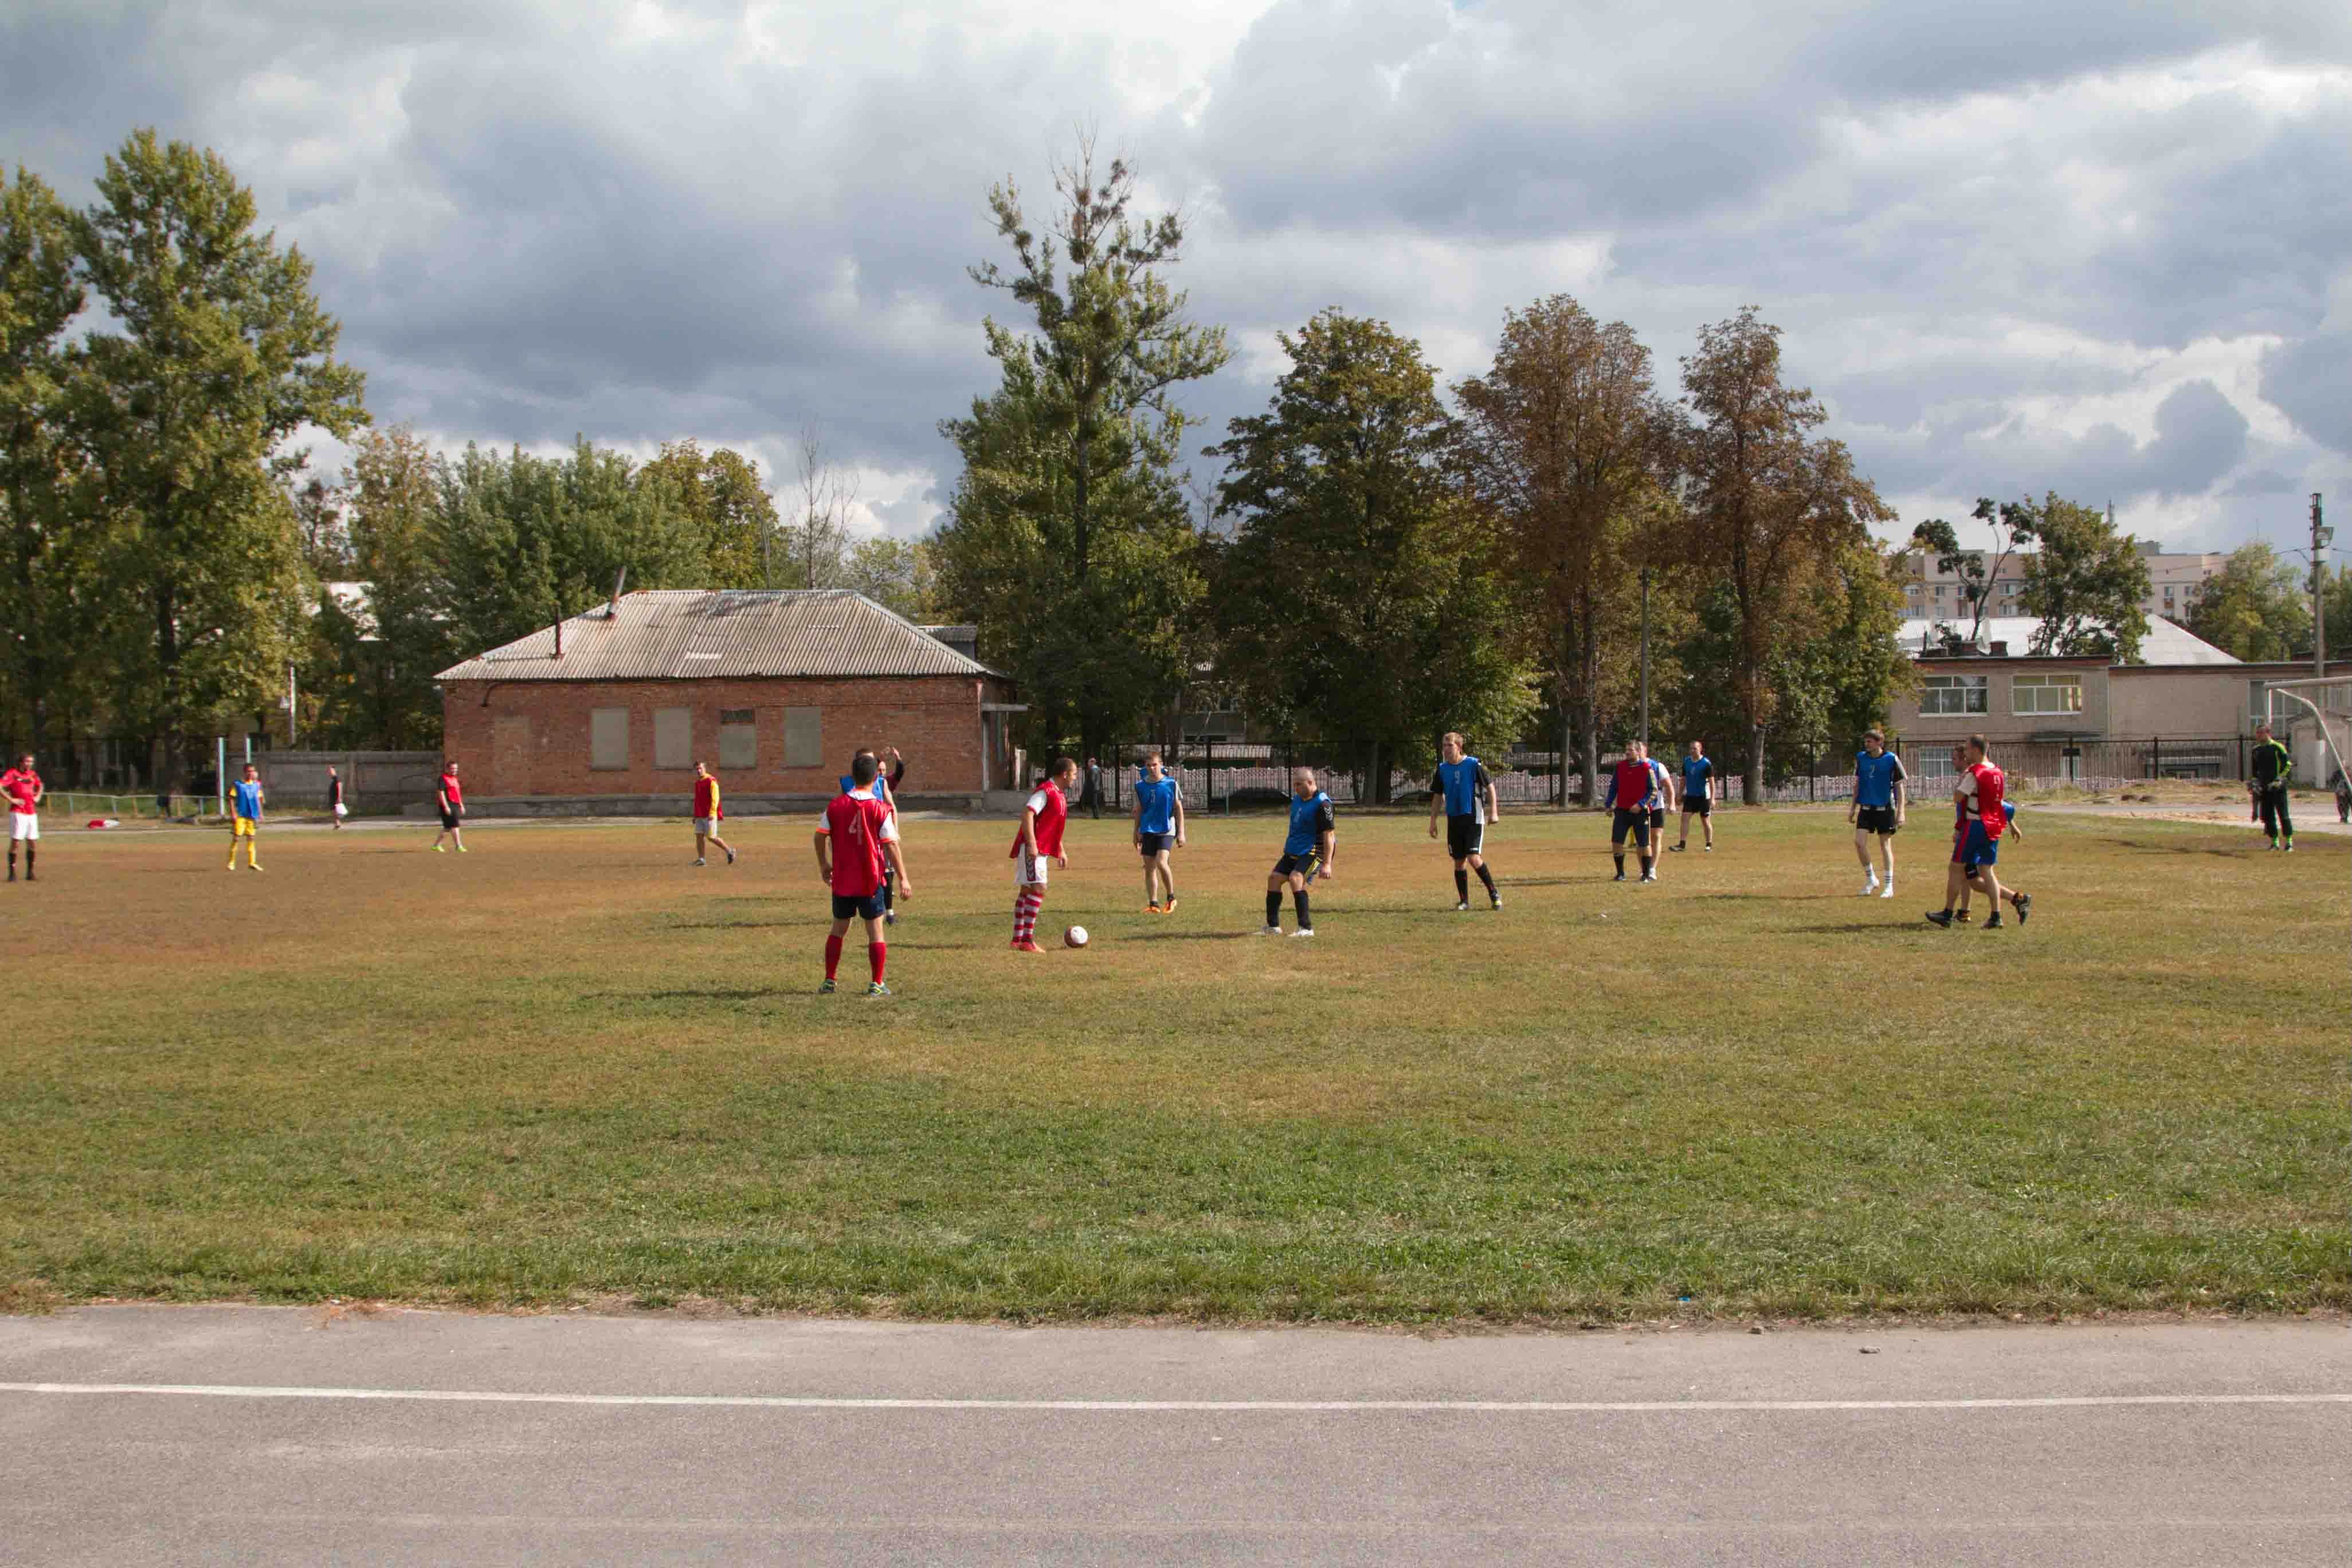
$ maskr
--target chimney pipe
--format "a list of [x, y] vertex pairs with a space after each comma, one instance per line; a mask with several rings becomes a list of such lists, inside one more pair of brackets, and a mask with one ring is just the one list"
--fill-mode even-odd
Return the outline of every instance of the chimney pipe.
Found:
[[560, 659], [563, 655], [563, 621], [560, 617], [553, 626], [554, 645], [552, 658]]
[[608, 605], [608, 619], [617, 619], [617, 602], [622, 594], [625, 582], [627, 568], [625, 563], [618, 572], [611, 600]]

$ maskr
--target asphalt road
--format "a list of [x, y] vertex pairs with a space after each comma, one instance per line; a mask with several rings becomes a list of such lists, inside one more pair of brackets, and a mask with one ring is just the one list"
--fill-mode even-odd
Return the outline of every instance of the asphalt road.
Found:
[[570, 1316], [530, 1318], [295, 1309], [112, 1307], [0, 1321], [0, 1563], [792, 1562], [797, 1563], [2327, 1563], [2352, 1562], [2352, 1327], [2326, 1324], [1621, 1333], [1443, 1339], [1303, 1331], [1049, 1330]]

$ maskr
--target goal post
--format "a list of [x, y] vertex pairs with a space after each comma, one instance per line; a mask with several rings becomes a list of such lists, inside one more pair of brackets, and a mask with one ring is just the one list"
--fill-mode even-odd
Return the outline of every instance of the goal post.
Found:
[[[2352, 768], [2347, 765], [2347, 757], [2352, 757], [2352, 678], [2336, 677], [2267, 682], [2264, 689], [2265, 715], [2276, 734], [2294, 735], [2307, 728], [2316, 731], [2317, 746], [2311, 784], [2325, 788], [2335, 773], [2352, 780]], [[2290, 740], [2290, 753], [2297, 750]]]

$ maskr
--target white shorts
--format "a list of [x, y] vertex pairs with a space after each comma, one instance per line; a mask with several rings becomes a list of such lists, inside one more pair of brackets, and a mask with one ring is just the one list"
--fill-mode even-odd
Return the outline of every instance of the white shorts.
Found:
[[14, 812], [9, 813], [11, 820], [11, 841], [37, 841], [40, 837], [37, 814]]
[[1045, 856], [1033, 857], [1024, 852], [1016, 852], [1013, 858], [1013, 879], [1016, 886], [1048, 884], [1052, 858]]
[[709, 817], [695, 817], [694, 822], [694, 832], [700, 837], [717, 837], [717, 826], [715, 819]]
[[345, 817], [348, 814], [347, 806], [339, 801], [333, 807], [333, 815], [338, 818]]

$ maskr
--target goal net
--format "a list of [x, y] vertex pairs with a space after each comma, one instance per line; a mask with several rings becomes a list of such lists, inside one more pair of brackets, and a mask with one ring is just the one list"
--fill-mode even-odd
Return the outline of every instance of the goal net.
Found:
[[2269, 682], [2265, 690], [2266, 715], [2274, 734], [2289, 745], [2296, 782], [2328, 788], [2339, 779], [2352, 779], [2346, 759], [2352, 756], [2352, 677]]

